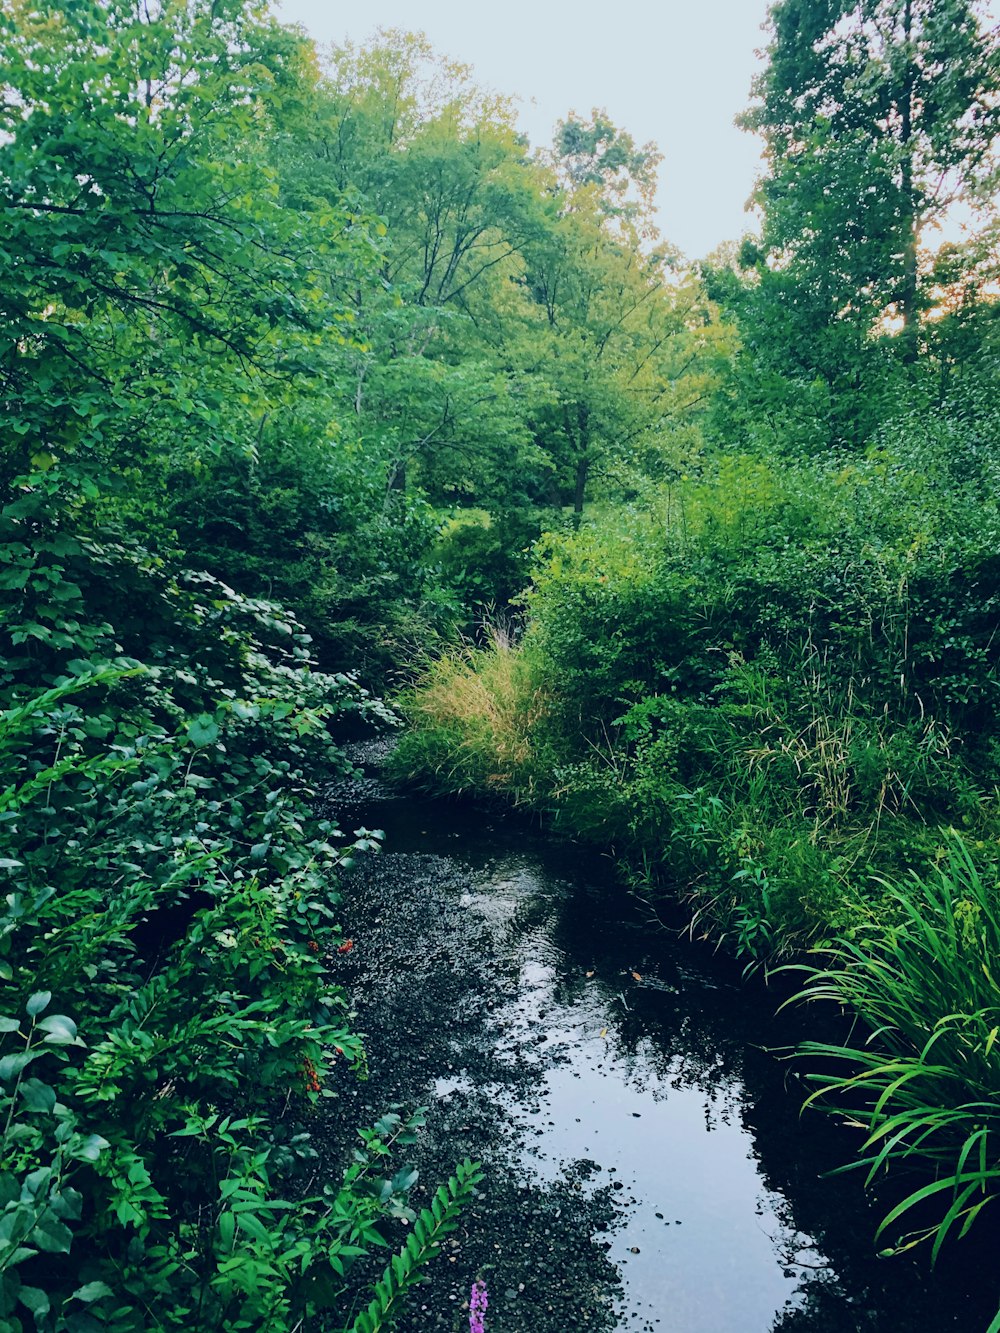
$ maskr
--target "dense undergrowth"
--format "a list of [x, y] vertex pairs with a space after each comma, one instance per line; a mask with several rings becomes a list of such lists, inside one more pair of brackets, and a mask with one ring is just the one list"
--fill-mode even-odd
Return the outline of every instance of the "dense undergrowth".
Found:
[[682, 895], [696, 930], [749, 960], [771, 964], [815, 949], [821, 971], [806, 993], [831, 998], [879, 1034], [862, 1056], [845, 1049], [823, 1095], [869, 1128], [872, 1178], [888, 1163], [934, 1165], [938, 1182], [915, 1200], [942, 1199], [939, 1239], [994, 1197], [1000, 1177], [992, 1100], [1000, 1089], [993, 1052], [1000, 1012], [990, 944], [1000, 923], [997, 694], [998, 524], [992, 426], [929, 428], [913, 418], [896, 423], [866, 455], [825, 469], [733, 456], [662, 496], [654, 507], [542, 540], [521, 637], [497, 632], [488, 648], [463, 648], [431, 664], [422, 683], [402, 699], [409, 724], [394, 758], [400, 774], [437, 791], [496, 794], [543, 811], [559, 829], [614, 847], [644, 893]]
[[[209, 576], [174, 568], [134, 545], [98, 543], [52, 501], [59, 489], [51, 473], [17, 482], [20, 497], [3, 510], [8, 583], [22, 582], [4, 626], [5, 664], [0, 732], [0, 863], [7, 881], [0, 948], [4, 993], [0, 1065], [3, 1165], [0, 1175], [0, 1326], [9, 1330], [289, 1329], [307, 1324], [370, 1331], [384, 1324], [476, 1181], [466, 1166], [420, 1220], [405, 1203], [416, 1173], [388, 1166], [420, 1124], [392, 1112], [361, 1137], [343, 1180], [316, 1182], [312, 1136], [320, 1103], [362, 1069], [364, 1056], [344, 991], [326, 980], [328, 959], [343, 943], [336, 921], [340, 870], [378, 843], [365, 829], [349, 836], [313, 815], [311, 782], [346, 771], [330, 729], [352, 718], [384, 719], [385, 710], [348, 677], [315, 671], [302, 628], [276, 604], [243, 598]], [[350, 1267], [386, 1244], [385, 1227], [397, 1217], [415, 1222], [412, 1242], [375, 1296], [375, 1310], [348, 1315], [362, 1295]], [[52, 615], [52, 584], [75, 597]], [[88, 619], [99, 605], [110, 619]]]

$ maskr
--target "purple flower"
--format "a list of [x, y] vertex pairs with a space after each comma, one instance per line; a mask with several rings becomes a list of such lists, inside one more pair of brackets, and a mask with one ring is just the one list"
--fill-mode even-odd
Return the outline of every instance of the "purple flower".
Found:
[[484, 1333], [484, 1318], [488, 1305], [488, 1298], [486, 1284], [478, 1278], [472, 1285], [470, 1297], [470, 1318], [469, 1323], [470, 1333]]

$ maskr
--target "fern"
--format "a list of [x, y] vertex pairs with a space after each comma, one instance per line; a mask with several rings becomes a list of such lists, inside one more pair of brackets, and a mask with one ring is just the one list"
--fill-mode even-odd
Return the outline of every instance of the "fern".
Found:
[[463, 1207], [482, 1178], [480, 1164], [465, 1160], [447, 1182], [436, 1190], [429, 1207], [422, 1210], [401, 1250], [393, 1256], [374, 1289], [374, 1296], [368, 1307], [356, 1317], [347, 1333], [380, 1333], [391, 1328], [400, 1313], [403, 1301], [410, 1288], [420, 1280], [422, 1267], [437, 1253], [442, 1238], [454, 1230]]

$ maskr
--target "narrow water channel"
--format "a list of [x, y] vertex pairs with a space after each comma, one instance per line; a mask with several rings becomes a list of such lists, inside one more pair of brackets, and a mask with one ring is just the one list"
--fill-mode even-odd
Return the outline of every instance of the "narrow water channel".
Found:
[[357, 998], [357, 1025], [366, 1035], [372, 1074], [362, 1083], [344, 1082], [336, 1115], [346, 1124], [370, 1121], [391, 1105], [428, 1107], [428, 1128], [413, 1157], [429, 1187], [466, 1155], [483, 1161], [487, 1173], [480, 1195], [413, 1306], [403, 1333], [468, 1329], [465, 1303], [472, 1280], [482, 1276], [490, 1290], [488, 1333], [564, 1333], [572, 1327], [628, 1333], [982, 1333], [996, 1307], [997, 1275], [980, 1238], [931, 1276], [920, 1259], [875, 1257], [874, 1221], [857, 1178], [826, 1174], [848, 1158], [851, 1138], [817, 1113], [801, 1116], [793, 1074], [771, 1051], [790, 1037], [774, 1020], [775, 997], [740, 984], [738, 973], [708, 952], [646, 922], [595, 853], [547, 840], [518, 822], [462, 807], [394, 795], [377, 777], [378, 746], [358, 747], [357, 759], [370, 761], [365, 781], [331, 794], [331, 807], [349, 827], [382, 827], [387, 850], [352, 871], [343, 912], [354, 946], [337, 967]]

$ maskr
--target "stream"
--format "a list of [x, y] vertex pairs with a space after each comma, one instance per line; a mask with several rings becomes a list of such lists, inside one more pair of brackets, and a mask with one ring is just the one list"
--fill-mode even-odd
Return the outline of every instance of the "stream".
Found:
[[[612, 877], [610, 863], [596, 852], [546, 838], [517, 818], [393, 793], [378, 777], [380, 742], [353, 747], [365, 778], [327, 793], [326, 803], [346, 828], [384, 828], [386, 851], [363, 859], [347, 879], [342, 914], [354, 947], [335, 962], [334, 975], [351, 989], [369, 1054], [370, 1078], [341, 1080], [330, 1119], [345, 1126], [371, 1123], [391, 1105], [427, 1107], [428, 1126], [408, 1156], [421, 1171], [414, 1206], [467, 1155], [485, 1164], [480, 1193], [410, 1305], [401, 1333], [467, 1330], [469, 1284], [480, 1276], [490, 1290], [486, 1333], [564, 1333], [571, 1327], [622, 1333], [983, 1333], [998, 1304], [995, 1248], [973, 1235], [931, 1274], [923, 1256], [875, 1257], [877, 1215], [866, 1202], [859, 1174], [828, 1175], [849, 1160], [855, 1136], [816, 1111], [800, 1115], [801, 1087], [789, 1063], [773, 1052], [794, 1040], [803, 1018], [775, 1019], [776, 998], [710, 951], [650, 922]], [[344, 1150], [331, 1132], [329, 1153]]]

